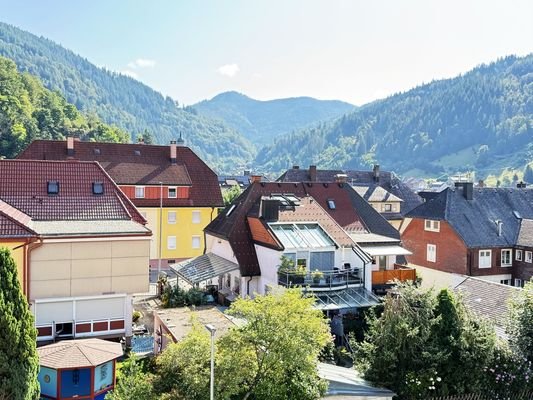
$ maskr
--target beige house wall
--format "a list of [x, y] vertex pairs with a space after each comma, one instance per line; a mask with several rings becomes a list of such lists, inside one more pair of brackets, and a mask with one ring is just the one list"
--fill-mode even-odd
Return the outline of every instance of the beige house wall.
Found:
[[98, 238], [86, 240], [44, 241], [43, 245], [33, 250], [30, 256], [30, 293], [31, 299], [38, 299], [56, 297], [90, 296], [114, 293], [125, 293], [129, 294], [147, 292], [149, 287], [148, 267], [149, 263], [150, 237], [143, 237], [142, 239]]
[[452, 288], [456, 286], [464, 277], [461, 275], [442, 271], [420, 266], [415, 264], [409, 264], [410, 267], [416, 268], [417, 274], [422, 278], [421, 287], [428, 289], [432, 287], [437, 290], [448, 288]]

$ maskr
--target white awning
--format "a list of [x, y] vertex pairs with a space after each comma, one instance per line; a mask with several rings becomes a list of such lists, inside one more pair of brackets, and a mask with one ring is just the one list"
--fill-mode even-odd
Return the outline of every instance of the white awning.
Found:
[[363, 250], [372, 256], [400, 255], [411, 255], [412, 253], [400, 246], [360, 246]]

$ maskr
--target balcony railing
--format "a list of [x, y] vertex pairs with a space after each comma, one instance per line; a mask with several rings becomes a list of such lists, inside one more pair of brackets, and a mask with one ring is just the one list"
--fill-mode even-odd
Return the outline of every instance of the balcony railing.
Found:
[[372, 271], [372, 285], [384, 285], [392, 282], [396, 280], [403, 282], [408, 281], [415, 281], [416, 277], [416, 269], [410, 268], [397, 268], [399, 269], [388, 270]]
[[285, 287], [292, 287], [297, 286], [308, 287], [311, 289], [329, 289], [333, 290], [354, 285], [361, 285], [363, 282], [363, 269], [355, 269], [353, 270], [339, 270], [321, 271], [321, 275], [314, 272], [307, 271], [304, 273], [297, 273], [293, 271], [289, 272], [278, 272], [278, 284]]

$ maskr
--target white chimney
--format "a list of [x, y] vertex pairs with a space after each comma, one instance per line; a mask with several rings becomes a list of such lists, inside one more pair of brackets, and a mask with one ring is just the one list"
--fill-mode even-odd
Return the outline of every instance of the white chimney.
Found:
[[176, 164], [177, 160], [177, 145], [175, 140], [171, 140], [170, 143], [170, 160], [172, 164]]
[[74, 154], [74, 138], [72, 137], [67, 137], [67, 155], [69, 156], [73, 156]]

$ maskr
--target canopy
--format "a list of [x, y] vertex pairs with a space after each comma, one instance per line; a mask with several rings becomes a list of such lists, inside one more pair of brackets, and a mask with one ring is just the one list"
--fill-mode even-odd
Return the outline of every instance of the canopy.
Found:
[[316, 308], [326, 311], [329, 310], [354, 309], [369, 307], [380, 304], [380, 300], [374, 295], [363, 287], [359, 288], [353, 288], [330, 292], [332, 291], [324, 292], [315, 292], [317, 299]]
[[170, 267], [178, 276], [191, 284], [196, 284], [218, 276], [239, 269], [238, 264], [212, 253], [208, 253], [183, 262], [175, 264], [171, 264]]
[[400, 246], [360, 246], [363, 250], [372, 256], [400, 255], [411, 255], [412, 253]]

